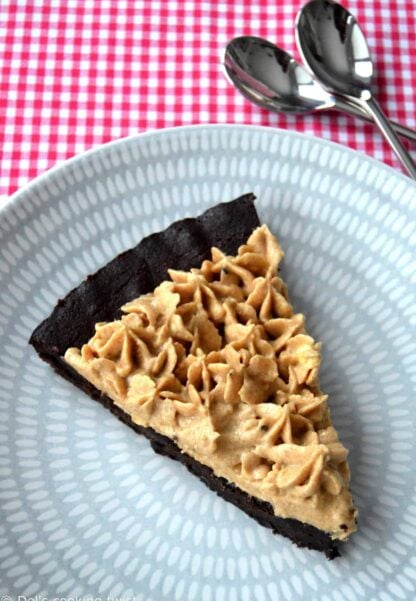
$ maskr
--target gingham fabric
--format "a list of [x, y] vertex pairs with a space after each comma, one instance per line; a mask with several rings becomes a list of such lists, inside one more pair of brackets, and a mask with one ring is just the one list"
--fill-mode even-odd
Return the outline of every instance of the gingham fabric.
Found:
[[[298, 58], [294, 37], [294, 18], [302, 3], [297, 0], [0, 0], [0, 195], [3, 201], [19, 187], [58, 162], [104, 142], [138, 132], [177, 125], [203, 123], [239, 123], [268, 125], [308, 132], [355, 148], [400, 169], [396, 158], [373, 126], [336, 113], [300, 117], [273, 114], [251, 105], [236, 92], [225, 79], [220, 67], [222, 50], [229, 39], [244, 34], [263, 36], [279, 44]], [[416, 128], [416, 3], [411, 0], [349, 0], [344, 3], [357, 17], [366, 35], [378, 70], [377, 89], [381, 104], [392, 118]]]

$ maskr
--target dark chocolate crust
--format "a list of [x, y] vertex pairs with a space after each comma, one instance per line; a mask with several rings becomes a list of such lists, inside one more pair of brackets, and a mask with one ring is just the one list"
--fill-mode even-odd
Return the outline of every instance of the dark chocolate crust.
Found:
[[80, 347], [93, 335], [95, 323], [102, 321], [112, 321], [120, 315], [120, 307], [125, 303], [143, 294], [150, 292], [165, 279], [169, 268], [186, 271], [193, 267], [198, 267], [203, 261], [211, 256], [210, 252], [212, 245], [218, 247], [227, 254], [235, 254], [241, 244], [244, 244], [251, 233], [259, 224], [258, 216], [254, 205], [255, 195], [247, 194], [233, 201], [216, 205], [197, 218], [188, 218], [174, 223], [162, 232], [155, 233], [145, 238], [135, 247], [122, 253], [84, 281], [57, 304], [51, 315], [36, 328], [31, 337], [30, 342], [40, 354], [63, 355], [68, 347]]
[[197, 218], [185, 219], [175, 223], [162, 232], [154, 234], [142, 240], [136, 247], [121, 254], [86, 280], [59, 302], [50, 316], [36, 328], [29, 340], [42, 359], [49, 363], [57, 373], [74, 384], [111, 411], [122, 421], [147, 438], [155, 451], [179, 461], [191, 472], [221, 497], [237, 506], [263, 526], [287, 537], [299, 546], [322, 551], [330, 560], [339, 555], [336, 543], [328, 534], [312, 526], [293, 519], [286, 519], [275, 516], [271, 505], [249, 495], [223, 478], [215, 476], [212, 470], [181, 451], [175, 442], [151, 429], [133, 423], [127, 414], [65, 363], [62, 357], [67, 348], [72, 346], [81, 347], [93, 334], [95, 322], [116, 319], [121, 305], [138, 296], [151, 291], [166, 278], [168, 268], [188, 270], [199, 265], [210, 256], [210, 248], [215, 245], [228, 254], [234, 254], [259, 224], [253, 194], [247, 194], [233, 201], [216, 205]]

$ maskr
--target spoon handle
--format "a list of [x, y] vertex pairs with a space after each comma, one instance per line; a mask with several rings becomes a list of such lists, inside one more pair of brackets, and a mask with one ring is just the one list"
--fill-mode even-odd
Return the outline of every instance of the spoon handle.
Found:
[[359, 101], [363, 107], [374, 120], [387, 141], [409, 174], [414, 179], [416, 179], [416, 166], [410, 155], [400, 141], [388, 119], [384, 114], [378, 102], [369, 94], [368, 98], [362, 97]]
[[[369, 122], [375, 122], [369, 115], [367, 111], [354, 99], [348, 100], [335, 95], [336, 101], [334, 108], [340, 111], [349, 113], [350, 115], [362, 118]], [[394, 121], [389, 121], [396, 133], [416, 143], [416, 131], [408, 127]]]

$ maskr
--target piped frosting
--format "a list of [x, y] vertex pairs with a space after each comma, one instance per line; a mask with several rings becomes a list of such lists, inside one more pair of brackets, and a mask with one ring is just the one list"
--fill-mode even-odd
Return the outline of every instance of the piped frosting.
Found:
[[245, 245], [240, 247], [236, 256], [226, 256], [217, 248], [212, 248], [212, 259], [187, 272], [169, 270], [170, 280], [163, 282], [151, 293], [132, 300], [123, 306], [121, 319], [110, 323], [97, 323], [94, 336], [80, 349], [69, 348], [64, 359], [77, 371], [130, 415], [135, 422], [173, 438], [182, 449], [249, 493], [271, 503], [278, 515], [300, 519], [328, 532], [335, 538], [346, 538], [355, 528], [355, 514], [348, 488], [349, 475], [347, 453], [332, 426], [326, 400], [319, 387], [320, 346], [304, 331], [304, 316], [293, 312], [285, 285], [276, 273], [283, 254], [276, 240], [265, 225], [254, 231]]

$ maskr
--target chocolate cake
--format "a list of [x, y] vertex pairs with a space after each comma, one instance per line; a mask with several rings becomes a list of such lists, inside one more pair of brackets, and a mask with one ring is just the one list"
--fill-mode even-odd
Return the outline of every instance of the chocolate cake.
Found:
[[42, 359], [49, 363], [55, 371], [112, 411], [119, 419], [149, 439], [154, 450], [181, 462], [212, 490], [247, 513], [259, 523], [287, 537], [300, 546], [323, 551], [330, 560], [338, 555], [337, 543], [355, 530], [355, 512], [348, 490], [347, 452], [339, 442], [317, 379], [320, 358], [319, 346], [304, 332], [303, 316], [294, 314], [283, 283], [275, 274], [283, 253], [265, 225], [261, 229], [251, 193], [232, 201], [214, 206], [199, 217], [180, 220], [162, 232], [153, 234], [97, 271], [66, 296], [32, 334], [30, 341]]

